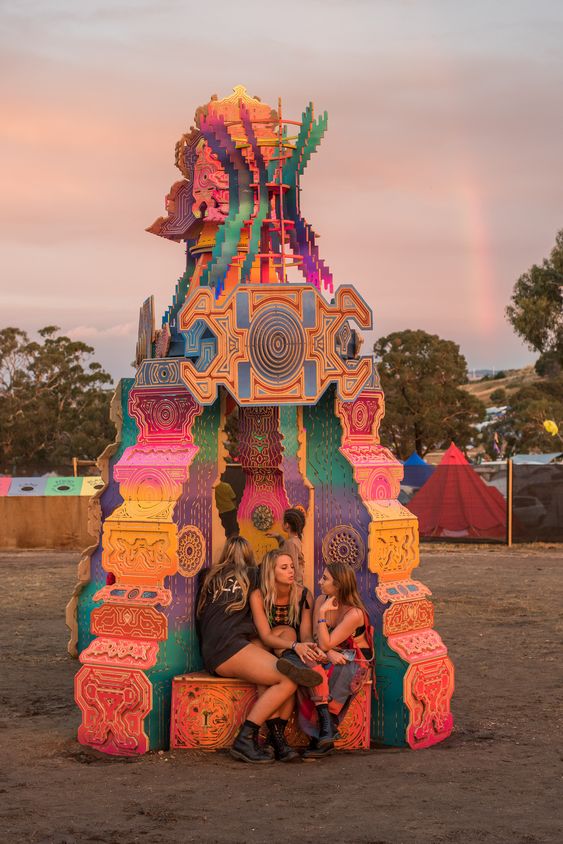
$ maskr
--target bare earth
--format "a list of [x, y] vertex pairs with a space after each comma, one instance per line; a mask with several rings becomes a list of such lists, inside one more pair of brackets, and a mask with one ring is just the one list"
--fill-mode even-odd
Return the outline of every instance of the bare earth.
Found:
[[73, 677], [78, 664], [67, 656], [63, 610], [74, 583], [77, 554], [45, 552], [0, 553], [0, 569], [4, 592], [0, 624], [2, 650], [0, 692], [3, 753], [0, 775], [0, 842], [121, 842], [227, 842], [504, 842], [563, 842], [561, 708], [563, 616], [562, 609], [563, 547], [485, 548], [425, 548], [419, 576], [434, 591], [436, 626], [447, 644], [457, 669], [457, 689], [453, 704], [457, 730], [447, 742], [425, 751], [387, 749], [361, 754], [340, 754], [315, 762], [254, 767], [231, 760], [226, 754], [153, 753], [135, 760], [110, 759], [81, 747], [74, 740], [80, 716], [73, 702]]

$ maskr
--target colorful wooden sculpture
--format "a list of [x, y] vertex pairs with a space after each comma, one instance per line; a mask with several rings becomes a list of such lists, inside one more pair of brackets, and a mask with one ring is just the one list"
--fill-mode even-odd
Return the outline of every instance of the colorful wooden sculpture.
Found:
[[[214, 502], [214, 491], [226, 469], [225, 425], [228, 406], [238, 409], [238, 466], [245, 483], [237, 514], [240, 530], [260, 555], [275, 543], [266, 534], [280, 531], [284, 508], [298, 503], [308, 512], [305, 536], [306, 581], [312, 589], [326, 561], [345, 561], [355, 568], [365, 602], [376, 625], [377, 695], [372, 706], [371, 739], [387, 744], [424, 747], [444, 739], [453, 729], [449, 705], [454, 685], [452, 664], [434, 625], [428, 589], [410, 577], [419, 562], [417, 519], [396, 500], [403, 468], [377, 438], [385, 403], [371, 357], [361, 357], [361, 328], [371, 328], [371, 311], [352, 286], [333, 289], [332, 275], [318, 252], [315, 233], [300, 214], [300, 179], [325, 130], [328, 116], [314, 117], [312, 104], [295, 123], [238, 87], [230, 97], [212, 100], [196, 112], [195, 125], [176, 145], [176, 162], [184, 178], [173, 185], [167, 198], [167, 216], [159, 218], [148, 231], [186, 244], [187, 265], [159, 331], [155, 329], [153, 301], [147, 298], [140, 312], [136, 381], [121, 381], [113, 406], [119, 437], [100, 459], [105, 488], [95, 497], [92, 530], [100, 540], [85, 552], [80, 564], [80, 580], [66, 615], [73, 631], [70, 648], [83, 664], [76, 677], [76, 700], [82, 711], [79, 741], [108, 753], [131, 754], [168, 746], [173, 677], [201, 669], [194, 615], [198, 573], [216, 557], [226, 537]], [[235, 719], [250, 699], [248, 688], [229, 693], [228, 682], [218, 693]], [[195, 730], [179, 724], [175, 708], [175, 740]], [[188, 695], [190, 679], [175, 684]], [[288, 269], [302, 277], [288, 282]]]

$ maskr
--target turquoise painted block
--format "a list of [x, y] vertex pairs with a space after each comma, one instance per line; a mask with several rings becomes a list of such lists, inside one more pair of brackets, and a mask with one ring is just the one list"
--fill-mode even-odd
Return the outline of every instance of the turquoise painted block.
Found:
[[75, 496], [80, 495], [83, 482], [83, 477], [52, 477], [47, 479], [44, 495]]

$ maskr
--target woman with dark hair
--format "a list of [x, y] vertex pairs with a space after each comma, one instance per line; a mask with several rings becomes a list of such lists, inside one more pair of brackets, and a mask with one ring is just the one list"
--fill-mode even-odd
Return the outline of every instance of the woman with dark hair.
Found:
[[313, 685], [312, 671], [303, 665], [294, 667], [290, 678], [288, 670], [282, 674], [277, 665], [287, 670], [286, 664], [260, 646], [250, 607], [250, 594], [258, 585], [259, 576], [251, 546], [244, 538], [238, 536], [228, 539], [219, 560], [207, 573], [200, 592], [197, 608], [202, 655], [205, 666], [209, 672], [223, 677], [238, 678], [266, 688], [252, 707], [234, 742], [231, 753], [234, 757], [249, 762], [262, 763], [274, 761], [271, 751], [260, 746], [258, 739], [258, 732], [263, 723], [274, 715], [294, 694], [297, 683]]
[[373, 631], [367, 611], [359, 595], [355, 573], [349, 565], [337, 562], [327, 564], [319, 582], [322, 594], [316, 600], [313, 615], [314, 636], [320, 649], [326, 654], [326, 661], [316, 666], [320, 682], [301, 698], [299, 713], [300, 725], [311, 738], [311, 743], [303, 758], [317, 758], [331, 753], [338, 735], [338, 724], [342, 720], [351, 700], [368, 678], [373, 665]]
[[279, 550], [290, 556], [293, 561], [295, 570], [295, 579], [298, 584], [302, 584], [305, 564], [302, 547], [302, 537], [306, 521], [304, 512], [298, 508], [289, 508], [284, 513], [282, 527], [283, 531], [287, 534], [287, 538], [276, 534], [267, 534], [268, 536], [277, 539], [279, 546]]

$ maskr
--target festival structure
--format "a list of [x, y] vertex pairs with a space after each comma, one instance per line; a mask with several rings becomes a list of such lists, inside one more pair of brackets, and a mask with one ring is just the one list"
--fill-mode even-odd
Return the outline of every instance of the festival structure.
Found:
[[140, 318], [136, 378], [120, 382], [111, 408], [119, 435], [99, 460], [105, 486], [93, 500], [91, 529], [96, 541], [79, 562], [79, 582], [66, 612], [72, 635], [69, 647], [82, 663], [75, 682], [76, 701], [83, 714], [78, 741], [109, 754], [137, 754], [167, 746], [215, 748], [229, 744], [255, 693], [254, 688], [202, 674], [195, 619], [195, 601], [200, 573], [218, 554], [226, 538], [214, 500], [214, 490], [226, 470], [226, 406], [235, 407], [238, 429], [238, 461], [245, 484], [237, 515], [241, 533], [252, 543], [258, 558], [275, 543], [266, 534], [280, 531], [285, 508], [301, 504], [308, 516], [304, 544], [307, 585], [313, 589], [327, 561], [342, 561], [353, 567], [376, 630], [377, 695], [364, 689], [349, 712], [340, 745], [348, 748], [369, 747], [369, 741], [423, 748], [445, 739], [453, 729], [450, 705], [455, 675], [444, 644], [433, 627], [434, 615], [428, 588], [410, 576], [419, 562], [417, 519], [397, 501], [403, 467], [377, 439], [385, 403], [371, 356], [361, 356], [361, 330], [373, 327], [371, 309], [350, 284], [333, 289], [333, 276], [319, 253], [316, 234], [300, 213], [301, 178], [327, 127], [327, 113], [316, 116], [311, 103], [298, 121], [290, 121], [239, 86], [224, 100], [215, 96], [195, 113], [195, 124], [176, 144], [176, 164], [182, 175], [166, 196], [166, 213], [147, 231], [186, 245], [186, 268], [160, 327], [156, 330], [152, 299], [145, 301]]

